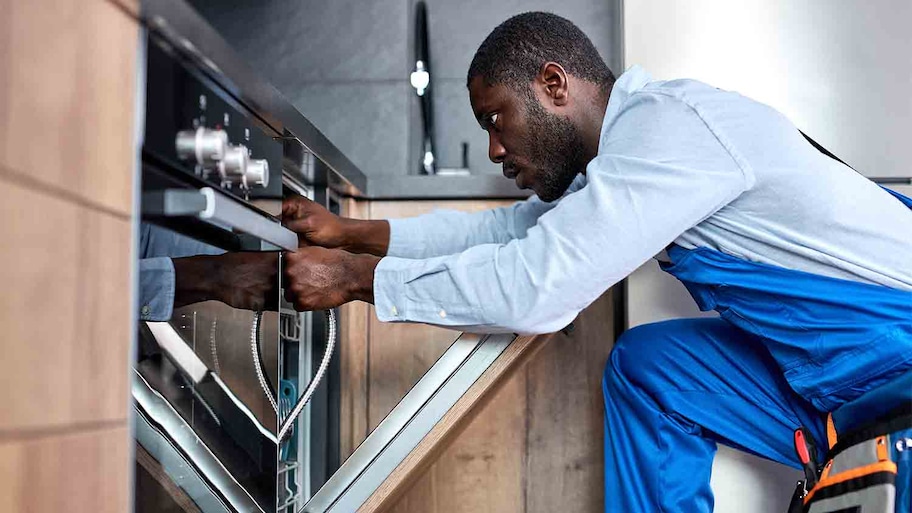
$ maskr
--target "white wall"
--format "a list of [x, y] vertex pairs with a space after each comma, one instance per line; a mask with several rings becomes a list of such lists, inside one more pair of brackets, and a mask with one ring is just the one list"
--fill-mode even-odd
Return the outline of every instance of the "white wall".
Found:
[[[623, 5], [625, 66], [640, 64], [657, 79], [694, 78], [724, 89], [734, 90], [779, 109], [800, 128], [858, 170], [875, 177], [912, 177], [912, 30], [912, 3], [908, 0], [626, 0]], [[721, 448], [713, 466], [712, 485], [716, 495], [716, 511], [746, 513], [784, 511], [801, 472], [725, 448]], [[664, 319], [708, 315], [699, 313], [683, 286], [649, 262], [628, 279], [628, 324], [632, 326]]]
[[695, 78], [725, 89], [734, 90], [771, 105], [786, 114], [796, 125], [855, 168], [869, 176], [912, 176], [912, 29], [912, 3], [908, 0], [629, 0], [624, 3], [625, 65], [640, 64], [657, 79]]

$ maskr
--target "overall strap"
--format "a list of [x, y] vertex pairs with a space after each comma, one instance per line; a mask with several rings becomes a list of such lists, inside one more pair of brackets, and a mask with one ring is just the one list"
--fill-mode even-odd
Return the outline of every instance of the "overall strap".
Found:
[[[799, 132], [811, 145], [821, 153], [833, 159], [859, 174], [863, 174], [835, 155], [802, 131], [800, 129]], [[891, 183], [901, 183], [903, 184], [910, 183], [907, 179], [885, 178], [868, 178], [878, 184]], [[902, 202], [912, 210], [912, 199], [911, 199], [881, 185], [884, 189]]]
[[816, 149], [820, 152], [829, 157], [839, 162], [848, 167], [854, 171], [859, 172], [835, 155], [806, 134], [803, 131], [799, 130], [799, 133]]

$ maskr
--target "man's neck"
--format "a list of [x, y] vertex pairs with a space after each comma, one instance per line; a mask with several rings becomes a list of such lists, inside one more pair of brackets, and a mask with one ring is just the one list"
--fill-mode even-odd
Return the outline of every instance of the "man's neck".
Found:
[[596, 157], [598, 153], [602, 127], [613, 84], [605, 91], [601, 90], [598, 86], [592, 84], [593, 91], [591, 107], [584, 110], [582, 121], [581, 133], [584, 143], [584, 149], [586, 153], [586, 162], [590, 161]]

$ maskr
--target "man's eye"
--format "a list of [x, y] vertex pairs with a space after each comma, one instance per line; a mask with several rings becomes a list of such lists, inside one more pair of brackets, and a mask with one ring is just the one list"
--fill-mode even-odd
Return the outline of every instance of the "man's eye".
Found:
[[489, 123], [492, 127], [496, 127], [497, 120], [499, 115], [496, 112], [489, 117]]

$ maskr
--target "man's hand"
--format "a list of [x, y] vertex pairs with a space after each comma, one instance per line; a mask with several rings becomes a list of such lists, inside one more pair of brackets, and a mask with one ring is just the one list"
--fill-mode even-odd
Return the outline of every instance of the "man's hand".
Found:
[[379, 256], [385, 256], [389, 245], [389, 223], [384, 220], [359, 220], [339, 217], [320, 205], [302, 196], [293, 196], [284, 198], [282, 212], [283, 225], [298, 234], [300, 246], [308, 245], [334, 249], [343, 249], [352, 253], [367, 253]]
[[344, 251], [315, 247], [302, 247], [296, 252], [285, 254], [284, 271], [285, 281], [285, 298], [299, 311], [308, 311], [329, 309], [354, 300], [373, 302], [373, 278], [374, 270], [380, 259], [376, 256], [352, 254]]
[[284, 225], [298, 234], [300, 244], [320, 246], [326, 248], [340, 248], [347, 244], [346, 236], [352, 220], [342, 218], [330, 212], [322, 206], [302, 196], [292, 196], [283, 199], [282, 216]]
[[269, 310], [277, 310], [279, 292], [278, 287], [278, 253], [238, 252], [218, 255], [205, 255], [173, 259], [175, 271], [175, 307], [208, 300], [217, 300], [236, 308], [256, 311]]

